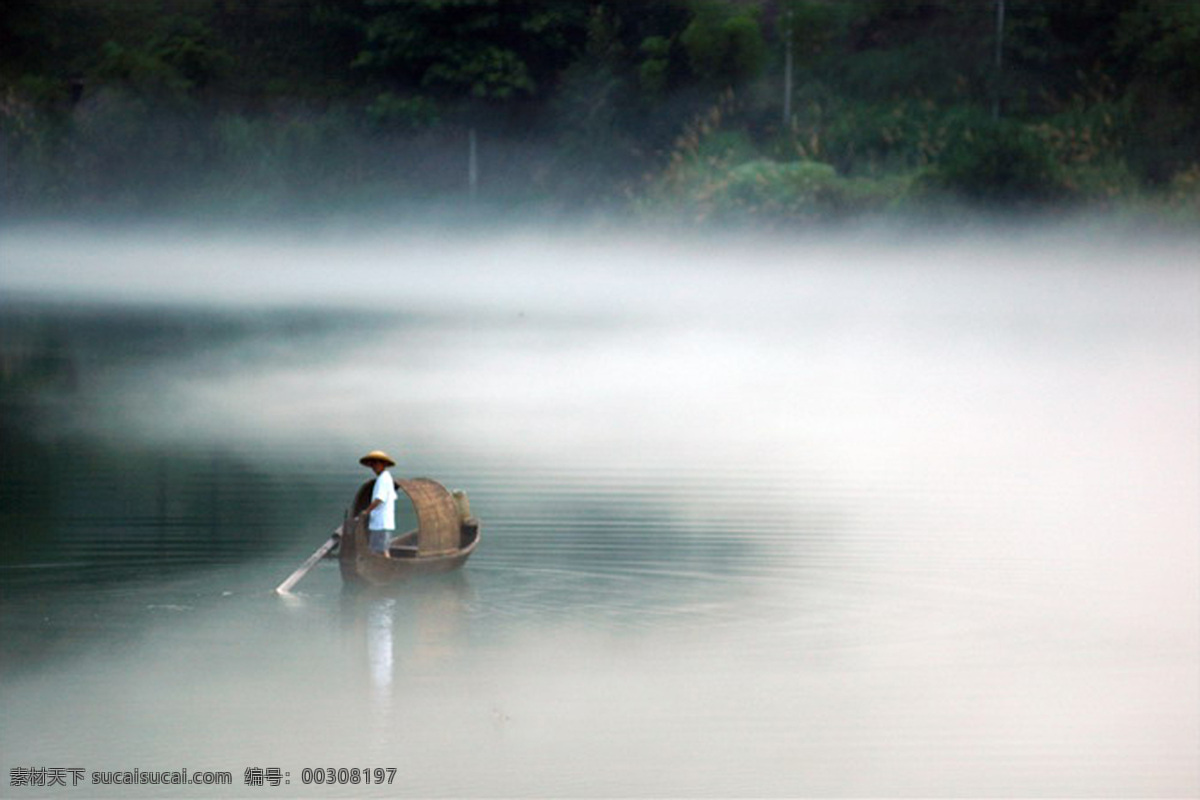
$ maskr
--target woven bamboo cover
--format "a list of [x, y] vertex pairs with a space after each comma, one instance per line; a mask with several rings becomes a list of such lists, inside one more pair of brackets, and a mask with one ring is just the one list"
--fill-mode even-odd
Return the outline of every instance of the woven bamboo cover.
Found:
[[419, 531], [418, 540], [418, 556], [442, 554], [456, 550], [460, 543], [460, 523], [457, 506], [453, 497], [447, 489], [435, 481], [425, 478], [396, 480], [396, 485], [411, 499], [417, 518]]

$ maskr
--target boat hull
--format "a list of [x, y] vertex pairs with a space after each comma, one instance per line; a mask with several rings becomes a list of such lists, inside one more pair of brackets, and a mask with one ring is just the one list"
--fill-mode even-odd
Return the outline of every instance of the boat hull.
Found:
[[[364, 498], [364, 492], [360, 490], [354, 509], [343, 523], [338, 557], [341, 575], [347, 583], [367, 585], [387, 585], [399, 583], [418, 576], [443, 573], [459, 569], [476, 549], [480, 540], [480, 524], [473, 516], [456, 519], [457, 533], [455, 545], [436, 552], [423, 552], [417, 545], [419, 531], [412, 531], [391, 540], [387, 557], [369, 549], [369, 537], [365, 517], [359, 515]], [[444, 492], [440, 486], [425, 480], [425, 490], [432, 483]], [[408, 482], [398, 482], [402, 489]]]

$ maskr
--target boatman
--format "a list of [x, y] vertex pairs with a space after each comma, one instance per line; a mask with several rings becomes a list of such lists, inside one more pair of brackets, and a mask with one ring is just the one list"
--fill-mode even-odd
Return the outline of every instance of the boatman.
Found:
[[395, 503], [397, 496], [394, 479], [387, 469], [396, 465], [395, 461], [383, 451], [375, 450], [360, 458], [360, 463], [372, 470], [376, 476], [370, 504], [360, 515], [368, 515], [369, 548], [373, 551], [389, 558], [388, 544], [395, 532]]

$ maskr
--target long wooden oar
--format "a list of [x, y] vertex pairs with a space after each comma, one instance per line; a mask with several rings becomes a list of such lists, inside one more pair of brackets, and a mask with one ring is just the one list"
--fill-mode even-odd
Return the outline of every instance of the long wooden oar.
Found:
[[342, 529], [340, 526], [327, 541], [323, 544], [295, 571], [274, 590], [280, 594], [289, 593], [290, 589], [322, 558], [337, 544], [341, 535]]

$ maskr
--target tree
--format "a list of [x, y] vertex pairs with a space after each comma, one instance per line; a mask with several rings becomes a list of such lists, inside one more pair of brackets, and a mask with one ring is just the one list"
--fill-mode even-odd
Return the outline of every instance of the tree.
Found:
[[378, 0], [370, 5], [366, 28], [366, 47], [354, 63], [371, 70], [394, 89], [429, 93], [440, 98], [506, 101], [543, 95], [553, 83], [552, 78], [571, 62], [587, 33], [587, 8], [582, 4], [567, 4], [541, 0], [502, 2], [495, 0], [433, 0], [413, 3], [406, 0]]
[[1129, 155], [1153, 181], [1163, 182], [1200, 161], [1200, 8], [1196, 3], [1175, 3], [1141, 0], [1121, 16], [1116, 38], [1116, 50], [1128, 65], [1131, 81], [1129, 91], [1138, 111], [1141, 146]]
[[757, 77], [765, 67], [767, 52], [755, 6], [742, 6], [729, 3], [705, 1], [696, 5], [691, 22], [680, 36], [680, 41], [685, 49], [693, 72], [700, 79], [720, 88], [738, 85]]

